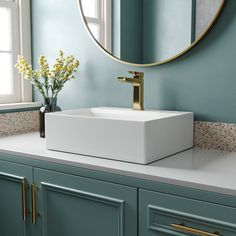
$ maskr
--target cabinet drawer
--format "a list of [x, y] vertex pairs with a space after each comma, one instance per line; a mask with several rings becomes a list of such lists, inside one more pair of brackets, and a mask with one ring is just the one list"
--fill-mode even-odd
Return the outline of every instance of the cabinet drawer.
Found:
[[212, 203], [189, 199], [172, 195], [149, 191], [143, 190], [139, 190], [139, 231], [141, 236], [166, 236], [170, 235], [177, 236], [185, 236], [189, 235], [194, 236], [213, 236], [217, 235], [226, 236], [236, 236], [236, 208], [219, 205]]

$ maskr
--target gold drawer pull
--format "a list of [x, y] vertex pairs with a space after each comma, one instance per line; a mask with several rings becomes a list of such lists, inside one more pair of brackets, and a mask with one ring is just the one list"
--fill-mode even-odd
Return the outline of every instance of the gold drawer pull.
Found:
[[35, 224], [36, 224], [37, 217], [39, 216], [39, 215], [36, 208], [36, 192], [38, 189], [35, 184], [32, 184], [31, 187], [31, 200], [32, 216], [32, 223]]
[[27, 208], [26, 201], [27, 190], [29, 187], [25, 180], [23, 180], [21, 184], [22, 192], [22, 215], [23, 221], [26, 221], [27, 217], [27, 216], [29, 212]]
[[175, 230], [184, 231], [182, 232], [194, 234], [198, 236], [220, 236], [220, 234], [218, 232], [212, 233], [207, 232], [200, 230], [185, 226], [184, 224], [171, 224], [171, 227]]

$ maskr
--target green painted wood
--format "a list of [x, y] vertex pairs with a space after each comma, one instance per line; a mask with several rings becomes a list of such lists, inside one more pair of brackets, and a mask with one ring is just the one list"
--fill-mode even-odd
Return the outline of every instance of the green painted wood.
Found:
[[108, 236], [137, 236], [137, 189], [130, 187], [114, 184], [86, 178], [50, 171], [34, 168], [34, 182], [39, 188], [37, 195], [37, 207], [41, 216], [35, 226], [35, 235], [54, 236], [52, 235], [63, 236], [67, 235], [74, 236], [80, 235], [83, 236], [97, 235]]
[[171, 224], [184, 224], [189, 227], [212, 233], [218, 232], [219, 235], [230, 236], [236, 236], [236, 208], [223, 206], [201, 201], [198, 201], [186, 198], [155, 192], [143, 190], [139, 190], [139, 234], [143, 236], [153, 236], [157, 235], [160, 236], [173, 235], [180, 236], [189, 235], [189, 234], [178, 231], [172, 229]]
[[[29, 215], [27, 221], [23, 221], [22, 212], [22, 190], [21, 185], [23, 181], [27, 181], [28, 183], [32, 183], [32, 168], [30, 167], [17, 164], [0, 161], [0, 213], [1, 211], [0, 218], [0, 236], [24, 236], [29, 235], [30, 226]], [[28, 190], [27, 195], [27, 208], [30, 209], [30, 196]]]
[[[96, 226], [105, 224], [104, 221], [109, 225], [116, 225], [115, 230], [110, 231], [106, 227], [102, 228], [105, 232], [101, 232], [102, 235], [110, 234], [108, 236], [117, 235], [136, 235], [137, 233], [137, 215], [136, 210], [137, 204], [137, 188], [144, 188], [140, 191], [139, 198], [139, 210], [140, 230], [139, 235], [145, 236], [148, 235], [168, 235], [181, 236], [186, 235], [170, 230], [165, 223], [171, 223], [173, 219], [178, 219], [185, 220], [189, 225], [199, 227], [205, 222], [205, 229], [220, 229], [224, 236], [230, 236], [236, 234], [234, 230], [236, 218], [236, 198], [231, 196], [166, 184], [112, 174], [81, 168], [34, 160], [32, 159], [0, 153], [0, 171], [6, 175], [0, 179], [0, 185], [1, 201], [4, 198], [7, 203], [1, 205], [1, 211], [8, 216], [9, 212], [6, 207], [10, 198], [6, 198], [5, 190], [9, 188], [11, 192], [10, 196], [14, 196], [14, 200], [18, 203], [21, 196], [19, 193], [19, 180], [26, 178], [29, 183], [33, 183], [33, 168], [34, 166], [35, 182], [39, 187], [39, 191], [37, 194], [37, 206], [41, 215], [38, 220], [37, 224], [32, 226], [29, 218], [26, 227], [24, 225], [24, 234], [27, 230], [28, 234], [33, 236], [50, 235], [77, 235], [79, 225], [82, 224], [83, 234], [88, 229], [92, 231], [88, 233], [98, 232]], [[157, 218], [163, 221], [160, 227], [156, 221]], [[30, 207], [30, 197], [28, 192], [28, 207]], [[21, 208], [18, 208], [18, 216], [21, 212]], [[17, 222], [15, 226], [12, 230], [17, 229]], [[0, 228], [0, 235], [6, 235], [1, 233], [1, 227]], [[0, 227], [3, 221], [0, 219]], [[35, 167], [45, 168], [44, 170]], [[22, 164], [12, 163], [17, 162]]]
[[147, 180], [131, 177], [110, 173], [92, 170], [91, 169], [81, 168], [73, 166], [65, 165], [44, 161], [36, 160], [32, 158], [27, 158], [23, 156], [17, 156], [0, 153], [0, 160], [9, 161], [22, 164], [44, 169], [76, 175], [89, 178], [128, 186], [166, 193], [189, 198], [223, 205], [228, 206], [236, 207], [236, 197], [228, 195], [222, 194], [190, 188], [153, 181]]

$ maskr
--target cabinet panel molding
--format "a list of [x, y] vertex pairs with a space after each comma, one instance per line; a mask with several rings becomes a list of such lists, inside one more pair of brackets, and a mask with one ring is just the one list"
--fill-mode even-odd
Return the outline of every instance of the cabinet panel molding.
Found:
[[47, 236], [47, 213], [46, 215], [47, 209], [47, 195], [49, 191], [72, 196], [78, 198], [85, 199], [90, 201], [102, 203], [103, 204], [112, 206], [117, 208], [118, 212], [117, 218], [118, 226], [118, 235], [116, 236], [124, 236], [124, 219], [125, 201], [123, 200], [118, 199], [105, 196], [88, 192], [77, 190], [72, 188], [68, 188], [63, 186], [51, 184], [49, 183], [41, 182], [42, 189], [42, 193], [43, 199], [42, 197], [43, 203], [43, 221], [44, 231], [43, 229], [44, 236]]
[[207, 231], [208, 232], [214, 233], [218, 231], [217, 230], [230, 232], [233, 234], [231, 235], [236, 234], [236, 225], [222, 221], [217, 220], [197, 215], [171, 209], [156, 206], [152, 205], [148, 205], [147, 208], [148, 213], [147, 216], [148, 228], [151, 230], [164, 233], [174, 233], [171, 225], [174, 224], [181, 225], [184, 221], [184, 225], [189, 226], [190, 226], [197, 228], [201, 228], [203, 225]]
[[[0, 235], [14, 236], [16, 235], [23, 236], [27, 236], [29, 231], [28, 224], [29, 226], [29, 205], [27, 201], [29, 200], [28, 183], [27, 184], [28, 177], [33, 177], [28, 175], [30, 171], [28, 167], [19, 166], [14, 164], [2, 162], [0, 160], [0, 213], [1, 211], [0, 220]], [[17, 174], [21, 171], [21, 176]], [[8, 169], [9, 167], [9, 172], [5, 173]]]
[[190, 199], [168, 194], [140, 189], [139, 192], [139, 233], [143, 236], [167, 235], [178, 236], [190, 235], [213, 236], [219, 235], [224, 236], [236, 236], [236, 207], [229, 207], [212, 203]]
[[42, 227], [38, 227], [38, 236], [42, 235], [47, 236], [55, 235], [60, 236], [70, 235], [71, 236], [83, 235], [122, 236], [137, 236], [137, 189], [132, 187], [120, 185], [94, 179], [88, 178], [47, 170], [34, 168], [34, 182], [38, 188], [36, 199], [37, 205], [37, 209], [42, 217], [38, 218], [36, 227], [42, 224]]
[[18, 176], [9, 174], [8, 173], [0, 172], [0, 178], [4, 179], [8, 179], [8, 180], [16, 182], [21, 183], [26, 179], [23, 177]]

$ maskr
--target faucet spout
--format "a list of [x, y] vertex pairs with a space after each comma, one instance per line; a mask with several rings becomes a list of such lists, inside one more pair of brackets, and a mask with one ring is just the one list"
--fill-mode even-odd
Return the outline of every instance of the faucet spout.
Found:
[[140, 72], [133, 71], [129, 71], [133, 76], [132, 78], [126, 77], [117, 77], [118, 81], [122, 82], [131, 83], [133, 86], [133, 109], [136, 110], [144, 110], [144, 73]]
[[125, 82], [134, 84], [135, 83], [139, 84], [141, 82], [140, 79], [135, 78], [123, 77], [118, 77], [117, 79], [121, 82]]

